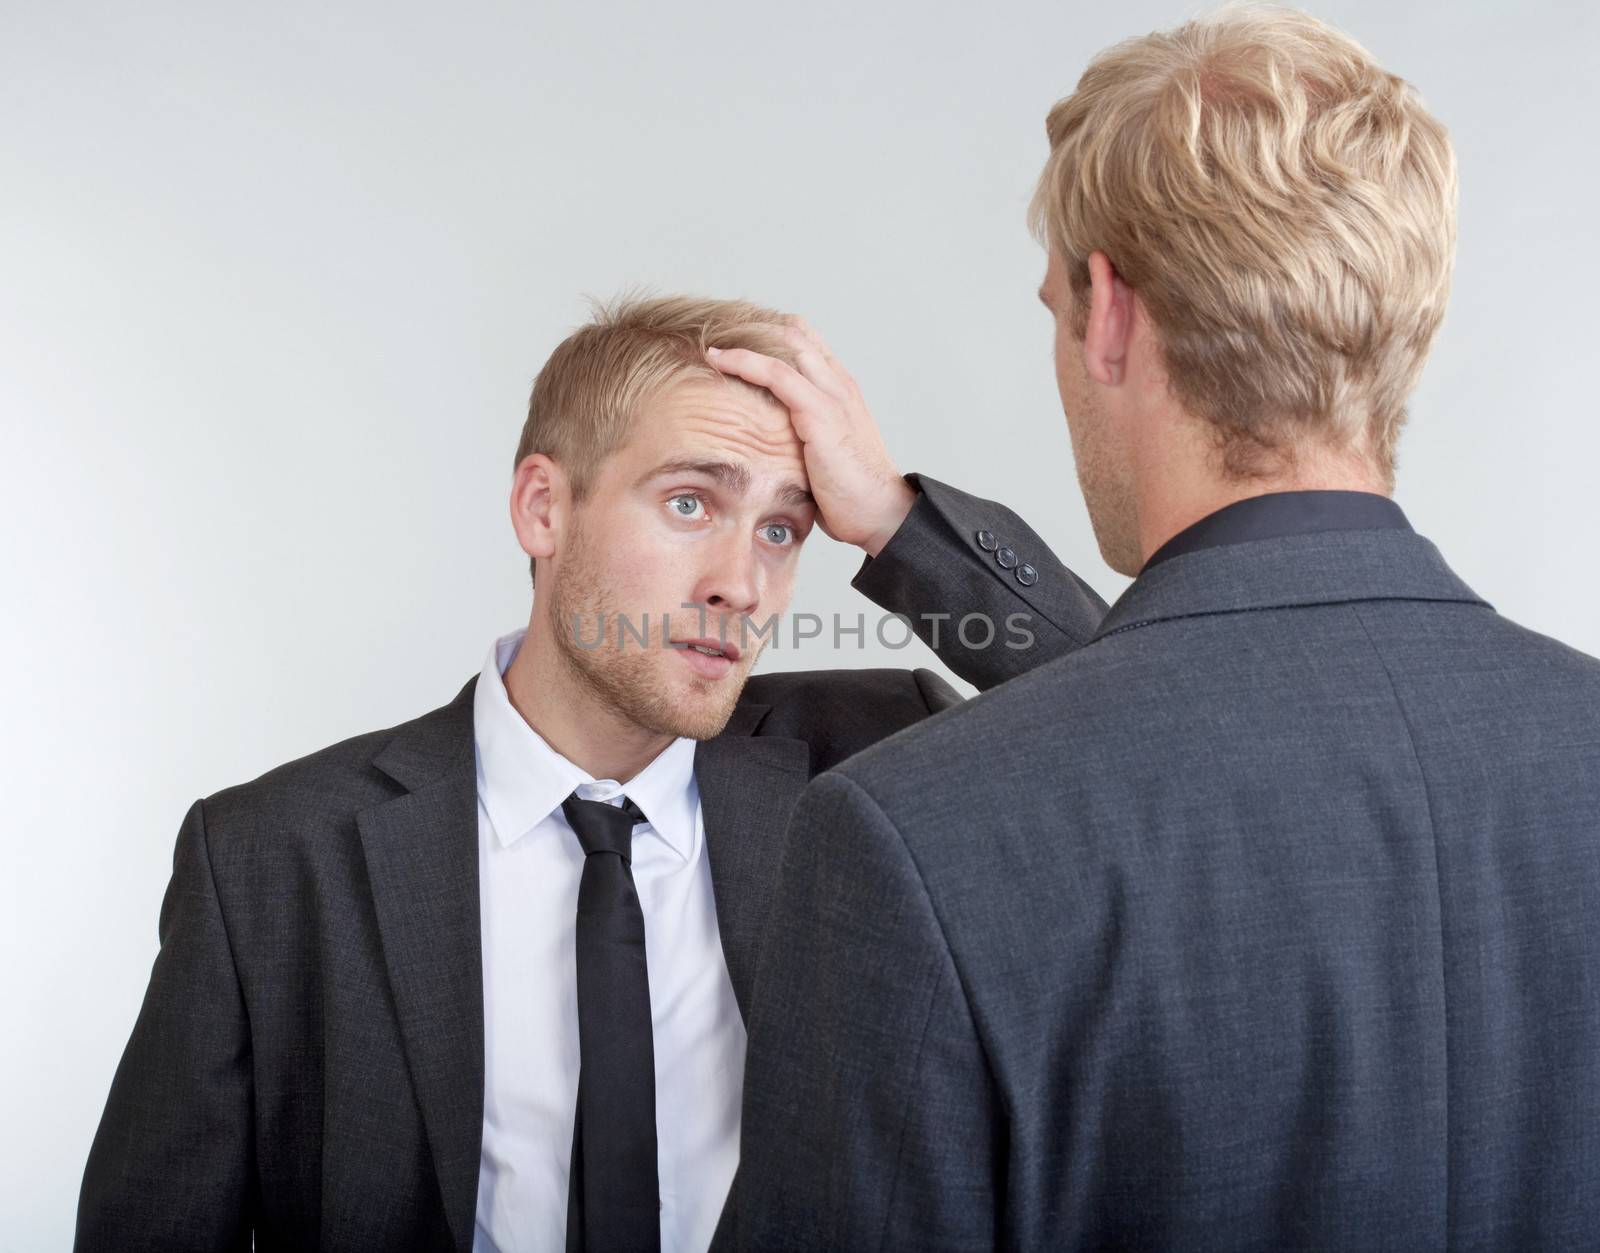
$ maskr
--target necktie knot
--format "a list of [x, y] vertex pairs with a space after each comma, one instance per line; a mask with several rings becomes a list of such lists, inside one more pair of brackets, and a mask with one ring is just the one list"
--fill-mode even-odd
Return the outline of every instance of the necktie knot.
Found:
[[634, 826], [649, 821], [631, 799], [624, 797], [620, 807], [601, 801], [585, 799], [575, 793], [562, 801], [562, 808], [586, 855], [602, 852], [614, 853], [631, 864], [631, 839]]

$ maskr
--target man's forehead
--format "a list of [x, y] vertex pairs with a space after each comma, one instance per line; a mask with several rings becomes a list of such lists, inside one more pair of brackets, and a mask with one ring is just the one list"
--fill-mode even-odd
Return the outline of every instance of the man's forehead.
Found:
[[712, 382], [693, 382], [675, 386], [645, 405], [635, 428], [634, 450], [643, 457], [680, 456], [730, 456], [745, 463], [757, 476], [770, 469], [803, 467], [803, 446], [784, 407], [757, 389]]
[[751, 422], [764, 426], [789, 426], [787, 409], [766, 389], [727, 376], [697, 377], [677, 380], [663, 387], [646, 405], [646, 409], [667, 417], [689, 417], [711, 414], [735, 421]]

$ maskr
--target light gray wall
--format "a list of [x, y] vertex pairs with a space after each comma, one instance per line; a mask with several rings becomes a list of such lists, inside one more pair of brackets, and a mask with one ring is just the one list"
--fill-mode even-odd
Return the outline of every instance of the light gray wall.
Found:
[[[1193, 12], [1176, 4], [542, 6], [45, 4], [6, 0], [0, 23], [0, 369], [3, 631], [4, 1030], [0, 1032], [0, 1249], [65, 1248], [86, 1150], [156, 951], [156, 919], [179, 821], [191, 800], [344, 736], [398, 721], [445, 701], [479, 666], [492, 637], [527, 618], [525, 564], [507, 524], [505, 494], [528, 381], [549, 350], [585, 314], [581, 296], [633, 285], [747, 297], [806, 312], [859, 376], [900, 463], [1009, 502], [1110, 598], [1124, 585], [1099, 563], [1078, 496], [1049, 366], [1050, 326], [1032, 296], [1043, 265], [1022, 213], [1044, 151], [1042, 117], [1098, 47]], [[1600, 654], [1600, 596], [1594, 584], [1596, 428], [1590, 396], [1597, 278], [1592, 140], [1600, 33], [1589, 5], [1353, 2], [1314, 5], [1415, 83], [1454, 132], [1463, 171], [1456, 295], [1404, 442], [1400, 500], [1471, 584], [1511, 617]], [[871, 608], [844, 585], [858, 560], [818, 535], [794, 609], [853, 614]], [[767, 665], [926, 664], [920, 647], [774, 654]]]

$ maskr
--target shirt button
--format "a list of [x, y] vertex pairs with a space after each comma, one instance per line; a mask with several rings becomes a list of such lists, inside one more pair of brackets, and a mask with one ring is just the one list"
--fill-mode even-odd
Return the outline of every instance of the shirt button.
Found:
[[978, 545], [984, 552], [993, 552], [998, 546], [998, 541], [993, 532], [986, 530], [979, 530], [975, 537]]
[[1015, 574], [1018, 582], [1025, 586], [1031, 586], [1037, 582], [1038, 574], [1034, 567], [1026, 563], [1017, 567]]
[[1017, 565], [1017, 554], [1009, 547], [1001, 547], [995, 554], [996, 561], [1002, 568], [1010, 569]]

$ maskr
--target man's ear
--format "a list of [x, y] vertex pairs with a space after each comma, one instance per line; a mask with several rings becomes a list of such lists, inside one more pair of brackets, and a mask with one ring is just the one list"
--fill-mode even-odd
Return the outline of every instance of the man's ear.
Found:
[[1120, 277], [1103, 251], [1093, 251], [1087, 259], [1091, 282], [1089, 315], [1085, 337], [1085, 363], [1089, 377], [1105, 386], [1118, 386], [1124, 381], [1134, 319], [1134, 290]]
[[531, 558], [546, 559], [555, 555], [570, 518], [570, 494], [564, 471], [553, 459], [543, 453], [533, 453], [525, 457], [516, 467], [509, 502], [511, 521], [521, 547]]

